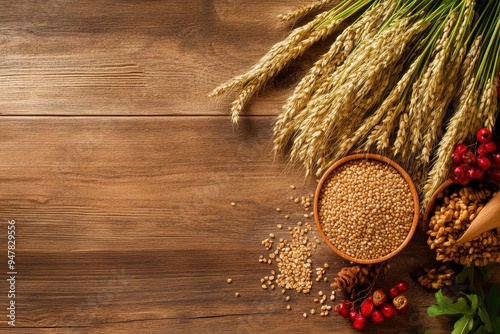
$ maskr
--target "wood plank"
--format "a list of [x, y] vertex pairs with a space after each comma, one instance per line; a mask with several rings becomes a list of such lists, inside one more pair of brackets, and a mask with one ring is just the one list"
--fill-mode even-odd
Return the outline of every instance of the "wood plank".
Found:
[[[271, 150], [271, 117], [244, 117], [239, 128], [234, 129], [221, 117], [3, 117], [0, 138], [2, 145], [0, 152], [0, 227], [5, 229], [7, 220], [15, 218], [17, 226], [17, 284], [16, 289], [17, 325], [28, 332], [95, 333], [134, 332], [163, 333], [222, 332], [251, 333], [266, 330], [277, 332], [329, 332], [354, 333], [348, 322], [338, 316], [302, 318], [301, 313], [314, 307], [313, 296], [290, 293], [293, 310], [286, 312], [284, 298], [279, 291], [262, 291], [259, 280], [274, 267], [257, 263], [258, 256], [266, 253], [260, 242], [271, 232], [287, 238], [286, 230], [278, 230], [275, 225], [280, 222], [286, 226], [304, 218], [301, 207], [289, 200], [289, 196], [306, 194], [314, 190], [316, 180], [304, 179], [299, 169], [288, 169], [280, 159], [273, 161]], [[394, 259], [388, 280], [406, 279], [411, 281], [410, 297], [413, 306], [410, 313], [376, 329], [379, 333], [393, 333], [396, 327], [399, 331], [415, 332], [430, 325], [433, 333], [450, 333], [447, 319], [431, 319], [426, 314], [426, 306], [432, 303], [434, 296], [411, 280], [409, 273], [431, 263], [432, 255], [425, 244], [425, 236], [419, 232], [408, 248]], [[313, 255], [314, 266], [330, 262], [330, 279], [345, 264], [322, 244]], [[330, 290], [327, 282], [313, 286], [313, 293]], [[7, 305], [7, 296], [3, 292], [0, 296], [0, 305]], [[6, 273], [6, 261], [1, 260], [0, 271]], [[0, 249], [6, 249], [6, 239], [0, 238]], [[290, 183], [298, 185], [298, 190], [290, 190]], [[235, 281], [231, 284], [225, 283], [228, 276]], [[288, 221], [283, 217], [286, 213], [293, 215]]]
[[[0, 102], [0, 114], [7, 115], [221, 115], [227, 115], [230, 97], [219, 101], [208, 99], [207, 94], [219, 84], [245, 71], [275, 43], [287, 35], [290, 27], [278, 23], [276, 16], [298, 6], [304, 1], [266, 1], [262, 2], [235, 0], [205, 1], [91, 1], [54, 0], [50, 1], [9, 2], [4, 5], [0, 18], [2, 25], [0, 32], [0, 54], [2, 58], [0, 69], [2, 98]], [[288, 93], [289, 89], [306, 70], [318, 53], [327, 48], [328, 41], [289, 69], [284, 79], [287, 84], [270, 85], [261, 98], [258, 108], [249, 107], [248, 113], [258, 115], [277, 114]]]

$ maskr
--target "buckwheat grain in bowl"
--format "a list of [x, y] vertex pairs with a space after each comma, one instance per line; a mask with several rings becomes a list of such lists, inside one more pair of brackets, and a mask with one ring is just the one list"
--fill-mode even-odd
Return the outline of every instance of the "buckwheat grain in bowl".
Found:
[[322, 237], [332, 250], [347, 260], [359, 263], [375, 263], [384, 261], [393, 256], [403, 249], [412, 237], [418, 222], [419, 210], [419, 202], [416, 190], [408, 174], [398, 165], [389, 159], [378, 155], [367, 154], [349, 156], [337, 162], [325, 173], [318, 186], [315, 198], [315, 221]]

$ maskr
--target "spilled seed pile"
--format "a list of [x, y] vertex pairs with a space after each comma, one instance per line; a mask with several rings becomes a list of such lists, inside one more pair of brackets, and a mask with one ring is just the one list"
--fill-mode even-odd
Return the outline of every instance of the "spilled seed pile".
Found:
[[[275, 212], [280, 216], [280, 223], [276, 224], [275, 230], [264, 237], [261, 243], [266, 252], [259, 256], [258, 262], [272, 268], [265, 276], [260, 279], [260, 288], [267, 291], [272, 290], [281, 291], [284, 309], [296, 313], [304, 318], [315, 316], [327, 317], [333, 308], [331, 304], [336, 298], [336, 292], [329, 287], [327, 271], [330, 267], [327, 262], [317, 266], [313, 265], [313, 255], [318, 246], [322, 242], [312, 229], [312, 223], [314, 216], [312, 209], [313, 193], [307, 196], [290, 196], [289, 201], [300, 206], [303, 211], [298, 219], [296, 214], [292, 215], [283, 213], [281, 208], [276, 208]], [[295, 310], [298, 306], [295, 303], [290, 292], [294, 292], [299, 296], [311, 296], [311, 306]], [[312, 294], [313, 283], [319, 291]], [[291, 191], [295, 190], [296, 186], [290, 185]], [[330, 293], [323, 292], [330, 289]]]

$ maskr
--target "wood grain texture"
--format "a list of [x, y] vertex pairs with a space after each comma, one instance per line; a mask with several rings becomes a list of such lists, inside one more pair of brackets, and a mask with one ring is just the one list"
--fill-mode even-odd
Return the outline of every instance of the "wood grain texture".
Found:
[[[266, 1], [262, 2], [235, 0], [201, 1], [102, 1], [51, 0], [45, 1], [11, 2], [4, 4], [0, 18], [2, 25], [0, 32], [0, 54], [2, 58], [0, 69], [2, 98], [0, 102], [0, 113], [10, 115], [79, 115], [83, 114], [102, 115], [226, 115], [231, 96], [220, 100], [211, 100], [206, 96], [215, 86], [245, 71], [275, 43], [285, 37], [291, 27], [278, 23], [276, 16], [293, 8], [302, 1]], [[289, 88], [307, 68], [316, 55], [326, 48], [320, 45], [311, 54], [305, 57], [302, 64], [292, 67], [288, 85], [270, 84], [263, 97], [263, 102], [257, 110], [247, 109], [250, 114], [275, 114], [279, 112]]]
[[[302, 318], [302, 313], [314, 308], [313, 296], [290, 293], [292, 311], [286, 311], [284, 297], [277, 291], [263, 291], [259, 282], [274, 266], [258, 264], [258, 256], [266, 254], [261, 242], [271, 232], [286, 238], [286, 231], [276, 229], [276, 224], [289, 225], [303, 219], [303, 211], [288, 198], [313, 193], [316, 182], [272, 155], [272, 123], [293, 83], [328, 44], [329, 40], [286, 69], [287, 73], [261, 93], [259, 101], [250, 105], [239, 127], [232, 127], [227, 116], [229, 100], [211, 101], [205, 96], [215, 85], [249, 68], [271, 45], [286, 35], [286, 28], [276, 23], [276, 15], [291, 9], [305, 1], [208, 0], [186, 1], [121, 0], [117, 1], [36, 0], [2, 3], [0, 38], [0, 92], [0, 273], [3, 280], [7, 271], [6, 246], [7, 220], [16, 220], [16, 333], [260, 333], [267, 331], [278, 333], [354, 333], [349, 324], [338, 316]], [[424, 235], [418, 232], [410, 245], [395, 258], [387, 281], [410, 280], [411, 313], [379, 327], [369, 327], [367, 332], [392, 333], [420, 333], [424, 327], [431, 327], [433, 333], [450, 333], [448, 320], [428, 318], [425, 308], [433, 302], [433, 295], [413, 282], [409, 273], [433, 263], [433, 254], [426, 248]], [[330, 263], [330, 279], [345, 264], [322, 244], [313, 256], [314, 264]], [[0, 332], [7, 332], [5, 280], [0, 287]], [[316, 284], [312, 292], [329, 291], [328, 283]]]
[[[314, 307], [313, 297], [291, 293], [293, 311], [287, 313], [282, 293], [262, 291], [259, 280], [274, 267], [258, 264], [258, 255], [266, 254], [260, 242], [271, 232], [286, 237], [286, 232], [276, 229], [277, 222], [287, 225], [303, 218], [303, 210], [288, 197], [311, 193], [315, 186], [315, 180], [304, 180], [300, 170], [291, 170], [279, 161], [272, 162], [270, 131], [272, 118], [244, 118], [239, 129], [233, 131], [225, 119], [210, 117], [94, 117], [2, 117], [0, 168], [0, 220], [16, 219], [17, 225], [17, 307], [18, 328], [39, 328], [62, 333], [104, 333], [145, 331], [154, 333], [223, 332], [256, 333], [266, 329], [281, 333], [290, 332], [350, 331], [348, 323], [337, 317], [303, 319], [301, 313]], [[432, 326], [434, 333], [448, 333], [447, 321], [430, 319], [424, 313], [434, 297], [412, 282], [410, 296], [413, 306], [411, 314], [377, 330], [383, 332], [415, 331], [424, 326]], [[389, 280], [404, 279], [411, 280], [408, 273], [432, 262], [432, 255], [426, 248], [424, 236], [417, 233], [416, 239], [394, 261]], [[330, 278], [344, 263], [322, 244], [313, 257], [315, 265], [330, 262]], [[327, 282], [315, 286], [312, 292], [329, 291]], [[0, 261], [0, 270], [6, 272], [6, 261]], [[2, 237], [0, 249], [6, 249], [6, 240]], [[1, 294], [0, 303], [7, 303], [6, 294]], [[290, 182], [299, 186], [294, 192], [289, 187]], [[293, 215], [290, 220], [283, 219], [286, 213]], [[230, 277], [235, 281], [229, 285], [225, 280]], [[234, 292], [240, 292], [241, 298], [234, 298]]]

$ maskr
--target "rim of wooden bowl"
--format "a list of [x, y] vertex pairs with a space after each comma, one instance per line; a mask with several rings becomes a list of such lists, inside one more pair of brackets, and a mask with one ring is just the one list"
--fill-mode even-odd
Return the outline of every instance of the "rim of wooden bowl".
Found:
[[[458, 187], [465, 187], [470, 185], [462, 185], [449, 179], [440, 185], [431, 197], [426, 207], [422, 220], [422, 227], [424, 231], [428, 231], [429, 218], [432, 212], [437, 196], [447, 188], [454, 185]], [[482, 182], [491, 184], [495, 186], [500, 189], [500, 182], [493, 180], [486, 181], [482, 181]]]
[[[411, 178], [402, 167], [390, 159], [380, 155], [367, 153], [365, 154], [355, 154], [344, 157], [333, 164], [323, 175], [317, 186], [314, 199], [314, 219], [319, 232], [323, 240], [336, 254], [349, 261], [361, 264], [372, 264], [385, 261], [399, 253], [409, 242], [413, 236], [419, 221], [420, 207], [418, 194]], [[319, 196], [324, 183], [333, 170], [350, 161], [363, 160], [374, 160], [388, 164], [397, 170], [409, 187], [413, 198], [414, 206], [414, 218], [409, 232], [404, 241], [392, 252], [382, 257], [374, 259], [357, 259], [343, 252], [334, 246], [323, 231], [319, 218]]]

